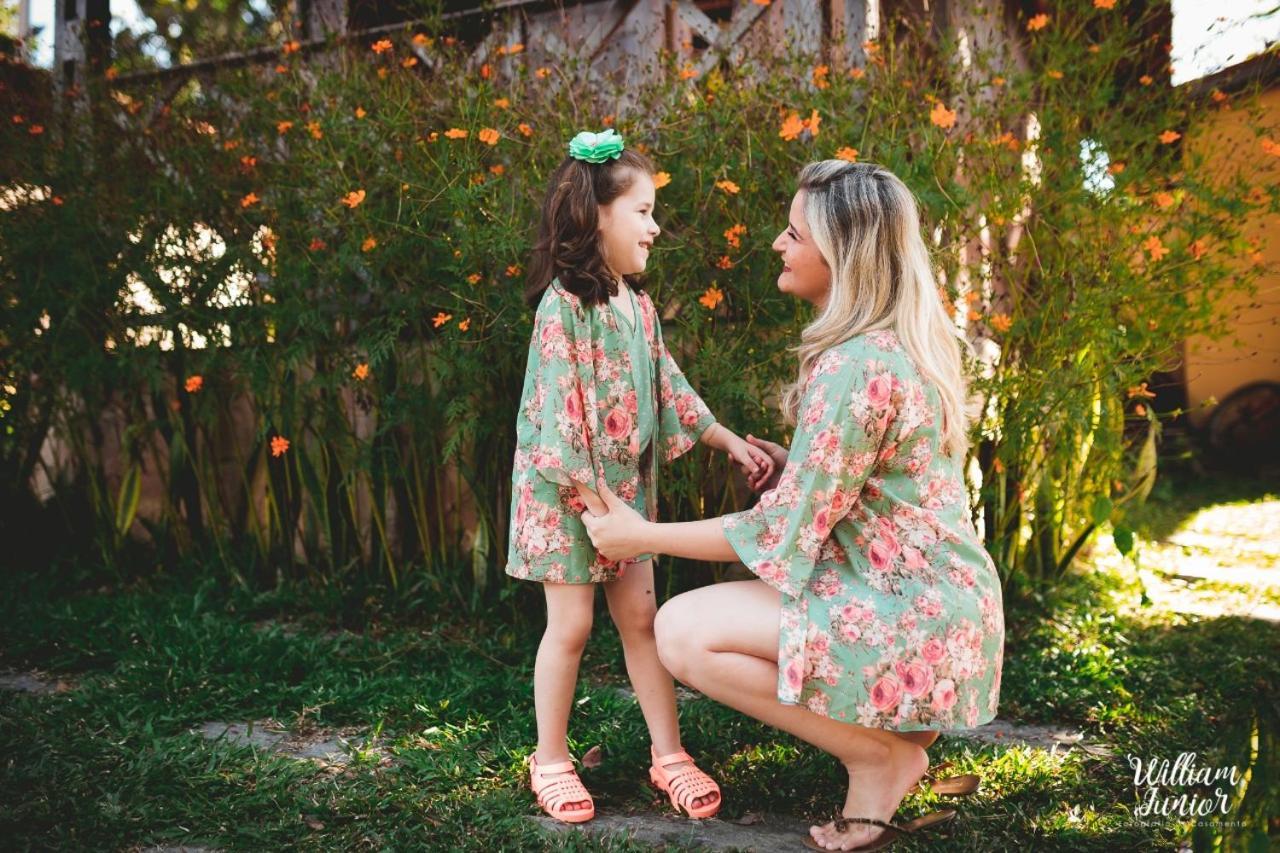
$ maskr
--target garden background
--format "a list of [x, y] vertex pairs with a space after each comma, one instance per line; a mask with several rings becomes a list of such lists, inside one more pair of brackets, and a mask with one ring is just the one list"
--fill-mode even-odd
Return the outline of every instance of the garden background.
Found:
[[[542, 615], [539, 591], [503, 578], [514, 420], [531, 324], [521, 279], [543, 184], [577, 130], [612, 126], [657, 161], [660, 237], [647, 278], [675, 356], [716, 415], [733, 429], [786, 441], [775, 403], [805, 311], [776, 292], [773, 241], [802, 164], [828, 156], [883, 163], [918, 194], [946, 303], [969, 342], [976, 410], [969, 474], [975, 517], [1004, 580], [1012, 631], [1002, 720], [1050, 725], [1069, 750], [946, 738], [940, 753], [983, 774], [988, 786], [942, 849], [1149, 849], [1193, 835], [1186, 820], [1134, 821], [1137, 790], [1125, 754], [1174, 758], [1185, 750], [1252, 770], [1231, 801], [1242, 828], [1197, 828], [1198, 844], [1261, 844], [1275, 831], [1276, 603], [1275, 401], [1212, 432], [1213, 404], [1194, 395], [1186, 342], [1242, 338], [1234, 306], [1274, 300], [1280, 135], [1274, 54], [1200, 85], [1171, 86], [1168, 4], [1097, 0], [1061, 3], [815, 4], [754, 2], [649, 4], [345, 7], [340, 25], [316, 17], [334, 4], [261, 11], [251, 4], [148, 4], [169, 62], [135, 34], [112, 34], [108, 6], [79, 3], [79, 38], [50, 72], [25, 63], [15, 45], [2, 66], [0, 273], [4, 280], [0, 454], [6, 572], [0, 654], [28, 693], [0, 697], [6, 753], [4, 830], [22, 846], [132, 846], [191, 839], [224, 849], [289, 846], [617, 845], [538, 835], [517, 769], [533, 733], [527, 682]], [[800, 747], [693, 696], [684, 706], [689, 739], [728, 782], [731, 821], [763, 812], [822, 814], [834, 801], [831, 768]], [[572, 732], [581, 747], [606, 746], [596, 777], [607, 807], [621, 813], [657, 811], [639, 785], [639, 713], [618, 685], [621, 656], [602, 618]], [[744, 508], [752, 497], [724, 459], [700, 450], [674, 465], [660, 495], [664, 518], [696, 518]], [[659, 575], [666, 595], [742, 572], [673, 559]], [[274, 750], [317, 731], [349, 746], [303, 765]], [[246, 755], [215, 723], [251, 720], [281, 736]], [[1185, 590], [1168, 586], [1192, 548], [1216, 567]], [[1196, 515], [1221, 500], [1250, 502], [1235, 515]]]

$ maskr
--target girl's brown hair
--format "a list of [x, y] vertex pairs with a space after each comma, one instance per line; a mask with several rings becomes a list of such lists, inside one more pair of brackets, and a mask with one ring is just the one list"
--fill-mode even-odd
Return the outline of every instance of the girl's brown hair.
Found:
[[[604, 303], [616, 292], [617, 285], [604, 260], [600, 245], [599, 208], [612, 202], [631, 187], [638, 173], [654, 175], [654, 166], [648, 157], [636, 151], [624, 150], [618, 159], [595, 164], [568, 157], [554, 171], [543, 203], [538, 231], [529, 265], [525, 296], [529, 306], [536, 306], [545, 290], [554, 279], [589, 305]], [[643, 290], [637, 276], [625, 275], [624, 279], [636, 291]]]

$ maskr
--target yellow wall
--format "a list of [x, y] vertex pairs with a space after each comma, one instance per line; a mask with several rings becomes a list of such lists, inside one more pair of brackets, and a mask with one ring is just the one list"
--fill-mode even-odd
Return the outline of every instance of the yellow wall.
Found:
[[[1186, 341], [1185, 377], [1192, 422], [1202, 423], [1211, 410], [1198, 408], [1209, 396], [1221, 401], [1234, 390], [1257, 380], [1280, 381], [1280, 216], [1268, 213], [1255, 213], [1244, 223], [1244, 237], [1258, 241], [1266, 271], [1254, 296], [1225, 296], [1219, 300], [1219, 311], [1229, 319], [1231, 334], [1218, 341], [1199, 336]], [[1214, 171], [1221, 174], [1243, 170], [1258, 187], [1280, 184], [1280, 157], [1265, 153], [1250, 127], [1256, 126], [1241, 106], [1216, 112], [1217, 120], [1186, 141], [1190, 151], [1208, 157]], [[1271, 130], [1268, 138], [1280, 143], [1280, 84], [1261, 95], [1262, 123]], [[1254, 263], [1244, 258], [1239, 265]]]

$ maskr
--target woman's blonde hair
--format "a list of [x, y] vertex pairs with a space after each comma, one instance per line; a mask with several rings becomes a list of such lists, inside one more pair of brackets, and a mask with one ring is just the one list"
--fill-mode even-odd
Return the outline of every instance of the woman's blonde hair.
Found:
[[961, 341], [943, 306], [922, 234], [916, 199], [899, 178], [876, 164], [827, 160], [809, 164], [800, 173], [798, 190], [805, 193], [804, 214], [813, 240], [831, 271], [831, 291], [825, 306], [800, 335], [798, 381], [784, 389], [782, 407], [787, 419], [795, 423], [806, 377], [816, 360], [826, 351], [857, 335], [876, 330], [893, 330], [923, 377], [936, 386], [941, 399], [941, 445], [947, 455], [963, 454], [967, 447], [966, 391], [961, 356]]

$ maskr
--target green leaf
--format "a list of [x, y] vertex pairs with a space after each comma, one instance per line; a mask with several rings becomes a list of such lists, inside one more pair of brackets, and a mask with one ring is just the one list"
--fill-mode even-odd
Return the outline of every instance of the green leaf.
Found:
[[1099, 525], [1103, 524], [1109, 519], [1113, 509], [1113, 502], [1106, 496], [1100, 495], [1095, 500], [1092, 506], [1091, 513], [1091, 517], [1094, 523]]
[[140, 466], [135, 462], [127, 469], [121, 483], [117, 501], [115, 519], [115, 527], [117, 535], [123, 537], [131, 526], [135, 518], [140, 499]]
[[1134, 544], [1134, 533], [1130, 528], [1123, 526], [1115, 528], [1114, 535], [1114, 540], [1117, 547], [1121, 554], [1127, 556], [1133, 550]]

